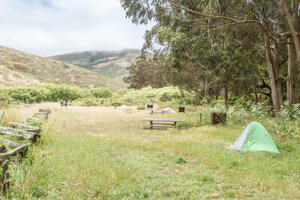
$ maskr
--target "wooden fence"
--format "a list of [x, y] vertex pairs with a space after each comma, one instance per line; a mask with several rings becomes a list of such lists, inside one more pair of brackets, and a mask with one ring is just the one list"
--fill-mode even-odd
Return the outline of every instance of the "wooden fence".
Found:
[[40, 136], [41, 128], [40, 128], [43, 122], [48, 119], [48, 117], [52, 110], [46, 109], [40, 109], [37, 113], [25, 120], [22, 124], [13, 122], [9, 123], [9, 127], [0, 127], [0, 190], [4, 193], [6, 193], [10, 185], [9, 180], [9, 168], [10, 160], [14, 157], [18, 155], [22, 157], [25, 154], [29, 147], [33, 145], [37, 141]]

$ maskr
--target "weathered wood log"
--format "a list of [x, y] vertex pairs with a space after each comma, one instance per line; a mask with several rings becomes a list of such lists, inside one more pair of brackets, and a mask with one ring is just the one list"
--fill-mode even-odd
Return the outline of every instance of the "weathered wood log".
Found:
[[9, 126], [13, 128], [16, 128], [21, 129], [25, 131], [32, 132], [39, 134], [41, 130], [41, 128], [36, 126], [32, 126], [24, 124], [21, 124], [12, 122], [8, 124], [10, 125]]
[[42, 123], [41, 119], [39, 119], [34, 117], [31, 117], [27, 118], [24, 122], [24, 124], [26, 124], [30, 122], [30, 121], [36, 123], [40, 123], [38, 124]]
[[49, 115], [49, 113], [47, 112], [39, 112], [35, 113], [35, 115]]
[[43, 114], [39, 113], [37, 113], [33, 115], [33, 117], [38, 119], [47, 120], [48, 119], [48, 115]]
[[43, 113], [47, 113], [50, 114], [51, 112], [51, 110], [49, 109], [39, 109], [39, 112]]
[[2, 160], [2, 161], [10, 158], [16, 155], [25, 151], [28, 147], [32, 145], [32, 143], [22, 144], [17, 143], [6, 139], [0, 138], [0, 145], [8, 145], [8, 147], [12, 150], [8, 150], [8, 152], [4, 153], [0, 153], [0, 160]]
[[37, 112], [36, 115], [47, 115], [48, 117], [49, 113], [50, 112]]
[[6, 193], [10, 185], [9, 178], [10, 175], [8, 171], [8, 160], [12, 157], [22, 153], [27, 150], [28, 147], [32, 145], [32, 143], [25, 144], [21, 144], [8, 140], [1, 138], [0, 139], [0, 145], [4, 146], [5, 148], [9, 148], [10, 150], [4, 153], [0, 153], [0, 166], [2, 169], [0, 175], [0, 188], [3, 194], [7, 194]]
[[36, 133], [26, 131], [12, 128], [6, 127], [0, 127], [0, 134], [2, 135], [6, 135], [13, 136], [19, 139], [26, 140], [32, 140], [30, 141], [35, 142], [37, 139], [38, 138], [38, 134]]
[[[2, 169], [0, 173], [0, 189], [3, 195], [4, 194], [5, 195], [8, 190], [10, 186], [10, 184], [9, 179], [10, 175], [8, 171], [9, 164], [8, 160], [12, 157], [22, 153], [26, 151], [28, 147], [32, 145], [32, 143], [22, 144], [17, 143], [6, 139], [0, 138], [0, 145], [5, 148], [5, 151], [7, 152], [1, 152], [0, 155], [0, 166]], [[8, 152], [7, 149], [7, 148], [9, 148]]]
[[4, 195], [5, 195], [8, 190], [10, 185], [9, 178], [10, 175], [8, 171], [9, 163], [7, 161], [1, 160], [0, 161], [0, 166], [2, 169], [0, 173], [0, 189]]

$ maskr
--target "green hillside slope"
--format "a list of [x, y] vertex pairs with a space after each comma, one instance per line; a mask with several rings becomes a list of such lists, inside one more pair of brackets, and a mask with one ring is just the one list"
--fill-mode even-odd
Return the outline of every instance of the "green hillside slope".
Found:
[[9, 48], [0, 46], [0, 87], [30, 86], [35, 85], [41, 85], [46, 83], [65, 84], [72, 84], [77, 85], [81, 87], [87, 87], [91, 88], [96, 87], [108, 87], [114, 90], [124, 88], [124, 85], [110, 78], [94, 72], [73, 65], [58, 61], [29, 54]]
[[60, 55], [54, 56], [50, 58], [79, 66], [84, 68], [98, 73], [115, 79], [121, 82], [124, 76], [128, 75], [128, 71], [126, 69], [130, 64], [134, 62], [136, 57], [140, 56], [140, 50], [122, 50], [120, 51], [95, 51], [77, 52]]

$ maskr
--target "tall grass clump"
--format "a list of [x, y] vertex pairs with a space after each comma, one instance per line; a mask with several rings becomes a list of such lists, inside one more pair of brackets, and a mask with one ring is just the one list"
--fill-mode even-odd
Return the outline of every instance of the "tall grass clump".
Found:
[[1, 91], [0, 89], [0, 108], [7, 107], [9, 105], [10, 101], [9, 97], [7, 93], [7, 91], [2, 89]]
[[207, 107], [203, 108], [203, 111], [206, 112], [206, 119], [211, 111], [221, 112], [227, 112], [228, 124], [237, 127], [244, 127], [252, 121], [256, 121], [262, 123], [267, 129], [271, 133], [275, 136], [282, 139], [289, 139], [298, 137], [300, 133], [300, 108], [299, 104], [295, 104], [291, 107], [286, 104], [281, 108], [280, 117], [276, 118], [277, 117], [272, 116], [272, 108], [261, 103], [255, 103], [248, 101], [238, 100], [232, 105], [226, 106], [223, 104], [216, 104], [212, 107]]

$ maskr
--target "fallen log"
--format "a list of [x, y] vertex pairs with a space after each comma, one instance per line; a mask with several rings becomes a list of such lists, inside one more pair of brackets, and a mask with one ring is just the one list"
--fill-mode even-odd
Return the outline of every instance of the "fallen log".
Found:
[[0, 166], [2, 170], [1, 169], [0, 178], [0, 189], [4, 195], [7, 191], [10, 186], [9, 178], [10, 176], [8, 169], [9, 167], [8, 163], [9, 164], [8, 160], [12, 157], [22, 153], [26, 151], [28, 147], [32, 145], [32, 143], [22, 144], [17, 143], [12, 141], [1, 138], [0, 139], [0, 145], [6, 149], [6, 150], [9, 149], [8, 151], [1, 153], [0, 154]]
[[42, 123], [40, 119], [34, 117], [31, 117], [27, 118], [24, 122], [24, 124], [26, 124], [31, 121], [32, 122], [40, 124]]
[[37, 133], [37, 134], [40, 133], [41, 129], [40, 127], [27, 125], [25, 124], [21, 124], [12, 122], [8, 124], [10, 125], [9, 126], [13, 128], [16, 128], [21, 129], [25, 131]]
[[45, 113], [50, 114], [51, 112], [51, 110], [49, 109], [39, 109], [40, 114], [41, 113]]
[[6, 135], [13, 136], [19, 139], [25, 140], [29, 140], [33, 142], [35, 142], [37, 139], [39, 135], [36, 133], [26, 131], [12, 128], [6, 127], [0, 127], [0, 134], [2, 135]]
[[11, 157], [23, 152], [27, 149], [27, 147], [31, 146], [32, 144], [33, 143], [21, 144], [17, 143], [6, 139], [0, 138], [0, 145], [5, 145], [9, 150], [5, 153], [0, 153], [0, 160], [5, 160], [11, 158]]
[[37, 113], [33, 115], [33, 117], [38, 119], [47, 120], [48, 119], [48, 115], [46, 115], [39, 113]]
[[49, 113], [47, 112], [38, 112], [34, 114], [38, 115], [49, 115]]

